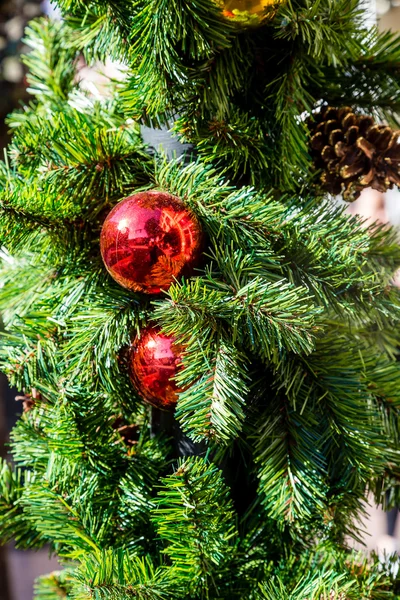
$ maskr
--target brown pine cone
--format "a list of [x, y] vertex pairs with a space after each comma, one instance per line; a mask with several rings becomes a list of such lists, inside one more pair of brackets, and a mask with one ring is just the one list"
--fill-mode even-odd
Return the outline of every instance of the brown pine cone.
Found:
[[335, 108], [331, 107], [324, 107], [321, 112], [313, 115], [309, 122], [311, 137], [310, 143], [316, 168], [323, 170], [321, 181], [324, 189], [334, 195], [342, 194], [345, 200], [355, 200], [364, 188], [371, 187], [381, 192], [400, 184], [400, 145], [398, 140], [400, 132], [394, 130], [388, 126], [376, 124], [372, 116], [356, 114], [350, 107]]
[[32, 388], [31, 393], [27, 393], [24, 395], [19, 395], [15, 397], [15, 401], [22, 401], [23, 405], [23, 413], [30, 412], [36, 404], [37, 401], [41, 401], [42, 397], [40, 393], [36, 388]]

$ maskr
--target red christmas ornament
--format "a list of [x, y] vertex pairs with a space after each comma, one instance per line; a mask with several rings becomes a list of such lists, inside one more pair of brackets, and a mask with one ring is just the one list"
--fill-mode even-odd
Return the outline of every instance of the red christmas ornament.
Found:
[[198, 220], [184, 205], [180, 199], [170, 194], [157, 191], [148, 191], [135, 194], [122, 201], [113, 208], [104, 222], [100, 239], [101, 254], [105, 265], [111, 276], [121, 285], [131, 290], [155, 294], [168, 289], [174, 279], [182, 275], [190, 276], [200, 256], [202, 241], [202, 233]]
[[173, 378], [179, 371], [183, 349], [182, 345], [174, 343], [174, 338], [163, 334], [159, 327], [148, 327], [141, 332], [140, 338], [136, 338], [131, 350], [130, 361], [130, 377], [136, 389], [146, 402], [165, 410], [174, 408], [177, 402], [178, 394], [181, 390], [176, 384]]

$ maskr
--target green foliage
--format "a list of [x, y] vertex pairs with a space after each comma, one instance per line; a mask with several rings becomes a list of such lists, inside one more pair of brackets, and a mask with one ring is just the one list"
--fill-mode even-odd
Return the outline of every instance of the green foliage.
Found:
[[[318, 193], [309, 147], [308, 119], [323, 103], [348, 104], [398, 125], [400, 37], [364, 28], [357, 0], [288, 0], [270, 8], [260, 28], [242, 29], [228, 20], [214, 0], [60, 0], [64, 21], [36, 20], [26, 31], [28, 79], [31, 102], [8, 118], [13, 137], [0, 168], [0, 310], [6, 331], [0, 335], [0, 368], [25, 398], [25, 410], [11, 434], [10, 448], [15, 466], [0, 463], [0, 539], [23, 548], [49, 544], [67, 569], [39, 579], [35, 590], [37, 600], [111, 600], [180, 598], [184, 600], [322, 600], [397, 600], [400, 596], [396, 558], [359, 557], [347, 548], [347, 539], [360, 537], [365, 497], [370, 491], [385, 507], [400, 503], [399, 293], [390, 282], [400, 262], [397, 232], [382, 225], [368, 225]], [[204, 231], [204, 252], [192, 277], [178, 278], [162, 296], [149, 297], [120, 288], [106, 273], [99, 254], [99, 233], [106, 214], [122, 197], [148, 188], [176, 194], [197, 217]], [[159, 325], [184, 348], [176, 380], [180, 390], [175, 416], [161, 414], [144, 404], [128, 378], [131, 340], [150, 322]], [[179, 139], [194, 145], [192, 157], [169, 159], [143, 143], [140, 126], [167, 124]], [[80, 83], [80, 67], [110, 57], [119, 62], [118, 82], [108, 79], [105, 97], [86, 91]]]
[[357, 50], [357, 42], [352, 38], [356, 26], [362, 26], [363, 14], [358, 2], [354, 0], [347, 1], [319, 0], [315, 2], [307, 1], [290, 0], [282, 7], [276, 20], [272, 22], [272, 26], [275, 30], [274, 38], [294, 41], [299, 43], [302, 47], [307, 48], [308, 55], [315, 61], [324, 61], [336, 67], [344, 62], [348, 53]]
[[45, 19], [38, 19], [32, 22], [26, 33], [25, 42], [32, 51], [23, 58], [24, 64], [30, 69], [27, 78], [29, 86], [29, 91], [37, 97], [39, 101], [52, 103], [61, 100], [66, 100], [73, 86], [73, 79], [76, 69], [75, 61], [78, 55], [75, 48], [65, 43], [63, 24], [59, 22], [53, 23]]
[[[182, 103], [186, 96], [199, 90], [200, 81], [196, 83], [193, 73], [193, 61], [197, 62], [200, 68], [215, 54], [215, 48], [229, 48], [230, 42], [228, 33], [229, 27], [220, 17], [218, 8], [208, 0], [196, 0], [190, 4], [183, 0], [153, 0], [138, 4], [137, 9], [133, 12], [130, 32], [131, 52], [134, 71], [132, 78], [123, 94], [125, 108], [132, 110], [134, 115], [138, 117], [138, 110], [153, 118], [162, 112], [168, 116], [176, 114], [175, 98], [178, 94]], [[185, 35], [188, 30], [192, 31], [192, 36]], [[152, 47], [152, 53], [147, 52], [148, 47]]]
[[398, 34], [390, 32], [379, 32], [377, 28], [370, 29], [372, 30], [359, 32], [357, 36], [359, 48], [359, 53], [354, 58], [354, 63], [342, 69], [335, 70], [329, 69], [325, 75], [326, 89], [322, 97], [328, 99], [332, 103], [349, 104], [373, 112], [378, 119], [386, 119], [395, 127], [399, 126], [398, 112], [400, 95], [398, 76], [400, 64], [399, 60], [400, 52], [400, 38]]
[[35, 581], [34, 590], [34, 596], [35, 600], [54, 600], [62, 598], [68, 598], [71, 589], [70, 578], [68, 571], [55, 571], [47, 575], [41, 576]]
[[41, 545], [40, 538], [35, 529], [30, 524], [23, 513], [20, 502], [22, 495], [25, 482], [29, 481], [31, 473], [27, 472], [23, 475], [20, 469], [13, 471], [10, 465], [1, 459], [0, 464], [0, 541], [4, 543], [14, 540], [17, 548], [23, 548]]
[[[94, 415], [93, 419], [102, 424], [103, 433], [94, 440], [94, 429], [88, 434], [88, 414], [83, 424], [72, 402], [59, 406], [37, 400], [35, 406], [25, 413], [13, 433], [14, 457], [20, 466], [28, 466], [34, 471], [18, 489], [5, 465], [3, 475], [5, 490], [3, 494], [5, 536], [15, 517], [19, 522], [21, 544], [26, 545], [48, 541], [61, 557], [76, 558], [85, 552], [104, 546], [114, 540], [114, 527], [117, 522], [124, 532], [118, 535], [119, 542], [133, 548], [147, 544], [147, 539], [140, 532], [144, 524], [148, 524], [150, 511], [152, 507], [152, 489], [158, 479], [160, 470], [165, 468], [165, 457], [169, 449], [162, 439], [149, 438], [144, 421], [139, 428], [133, 451], [129, 451], [122, 443], [117, 431], [102, 422], [107, 415]], [[28, 441], [34, 445], [34, 453], [29, 453]], [[10, 493], [18, 494], [14, 501]]]
[[262, 466], [259, 473], [260, 482], [259, 491], [263, 496], [262, 501], [269, 516], [282, 524], [296, 522], [304, 526], [315, 515], [315, 511], [323, 512], [325, 507], [324, 503], [326, 491], [326, 464], [321, 449], [320, 434], [317, 429], [317, 420], [310, 411], [299, 413], [289, 408], [286, 399], [278, 396], [268, 416], [263, 415], [261, 423], [255, 433], [255, 443], [256, 461]]
[[170, 580], [170, 569], [155, 566], [150, 557], [140, 558], [120, 550], [109, 549], [103, 552], [88, 556], [86, 561], [72, 574], [72, 582], [77, 584], [74, 594], [80, 598], [90, 598], [94, 596], [99, 599], [116, 600], [123, 600], [134, 597], [140, 600], [159, 600], [170, 597], [177, 592]]
[[212, 163], [217, 167], [224, 169], [228, 164], [229, 174], [235, 179], [249, 181], [253, 183], [259, 180], [261, 172], [269, 169], [272, 158], [269, 141], [259, 121], [254, 117], [239, 113], [236, 109], [232, 109], [227, 119], [219, 119], [215, 118], [206, 122], [193, 131], [190, 122], [184, 118], [179, 119], [174, 123], [174, 128], [182, 142], [195, 142], [197, 151], [205, 164]]
[[[112, 118], [102, 107], [98, 106], [98, 120], [76, 109], [66, 106], [62, 112], [37, 111], [33, 114], [16, 115], [12, 125], [16, 128], [11, 150], [13, 161], [22, 174], [30, 179], [30, 186], [26, 187], [26, 179], [12, 178], [3, 193], [4, 202], [17, 211], [25, 212], [35, 217], [40, 216], [56, 222], [61, 218], [71, 221], [96, 219], [101, 211], [114, 200], [122, 196], [134, 187], [147, 182], [146, 168], [150, 161], [143, 148], [136, 124], [129, 125], [116, 115]], [[103, 202], [98, 203], [99, 196]]]
[[329, 600], [333, 597], [342, 598], [356, 598], [352, 595], [351, 584], [341, 585], [344, 578], [342, 575], [337, 575], [332, 573], [328, 573], [320, 576], [315, 576], [308, 577], [298, 583], [294, 589], [290, 590], [285, 587], [279, 579], [272, 579], [263, 586], [260, 586], [260, 593], [259, 598], [271, 600], [307, 600], [310, 598], [318, 598], [322, 600]]
[[153, 520], [159, 537], [165, 545], [164, 552], [178, 571], [182, 580], [186, 582], [192, 594], [218, 585], [218, 571], [223, 570], [224, 565], [233, 549], [237, 532], [233, 509], [228, 489], [222, 479], [220, 471], [213, 465], [200, 458], [190, 458], [181, 462], [174, 474], [162, 479], [162, 487], [156, 499], [156, 507], [153, 511]]
[[196, 307], [196, 300], [204, 298], [205, 292], [198, 279], [195, 284], [187, 288], [183, 298], [179, 287], [180, 296], [174, 295], [175, 287], [172, 292], [172, 300], [168, 310], [165, 302], [159, 306], [155, 313], [163, 323], [166, 333], [176, 331], [178, 324], [186, 348], [183, 361], [184, 369], [178, 376], [179, 385], [185, 391], [181, 393], [175, 417], [181, 421], [182, 427], [195, 441], [201, 441], [205, 436], [220, 443], [227, 443], [236, 437], [240, 431], [245, 417], [244, 407], [248, 391], [248, 362], [244, 353], [239, 352], [222, 330], [218, 333], [216, 320], [211, 316], [212, 322], [211, 326], [201, 313], [200, 306]]
[[119, 356], [122, 347], [130, 345], [131, 338], [138, 331], [146, 313], [145, 309], [133, 295], [109, 285], [109, 280], [104, 280], [104, 275], [97, 273], [97, 277], [78, 282], [78, 289], [73, 291], [78, 294], [72, 300], [75, 306], [79, 301], [80, 307], [78, 314], [72, 314], [65, 331], [65, 338], [67, 342], [65, 349], [64, 373], [68, 375], [71, 382], [76, 382], [80, 385], [91, 385], [95, 380], [111, 394], [117, 394], [119, 389], [118, 378], [120, 377]]
[[[288, 600], [307, 599], [324, 600], [338, 599], [361, 600], [374, 599], [379, 600], [390, 599], [394, 600], [398, 598], [396, 590], [397, 584], [396, 566], [398, 562], [398, 556], [392, 555], [380, 560], [375, 554], [369, 564], [362, 552], [349, 554], [333, 552], [322, 544], [315, 555], [311, 555], [307, 552], [300, 557], [296, 558], [291, 557], [286, 563], [282, 562], [272, 575], [259, 585], [259, 589], [254, 598], [273, 600], [283, 599]], [[378, 571], [373, 570], [379, 564]], [[326, 551], [331, 555], [325, 556]]]

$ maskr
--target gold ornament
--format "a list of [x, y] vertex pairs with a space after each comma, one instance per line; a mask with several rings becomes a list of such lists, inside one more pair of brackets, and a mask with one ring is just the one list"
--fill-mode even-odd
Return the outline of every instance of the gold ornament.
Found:
[[269, 20], [274, 17], [276, 12], [279, 7], [286, 0], [217, 0], [220, 7], [225, 18], [243, 28], [250, 27], [256, 27], [262, 24], [264, 20]]

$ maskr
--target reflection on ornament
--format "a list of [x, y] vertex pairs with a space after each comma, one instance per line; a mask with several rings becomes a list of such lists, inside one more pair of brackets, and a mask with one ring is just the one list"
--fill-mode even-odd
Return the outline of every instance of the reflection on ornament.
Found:
[[115, 206], [106, 218], [101, 232], [100, 243], [102, 258], [109, 273], [120, 285], [132, 290], [155, 294], [168, 289], [174, 279], [183, 275], [190, 276], [199, 259], [202, 242], [202, 232], [196, 217], [185, 207], [179, 198], [167, 193], [154, 191], [136, 193]]
[[278, 7], [286, 0], [217, 0], [222, 10], [222, 14], [230, 21], [242, 27], [251, 27], [261, 25], [265, 19], [271, 19], [275, 14]]
[[129, 362], [131, 380], [140, 396], [147, 402], [159, 408], [166, 410], [175, 408], [180, 389], [173, 379], [179, 370], [183, 348], [180, 344], [175, 344], [173, 337], [164, 335], [158, 327], [148, 327], [141, 332], [141, 336], [133, 343]]

